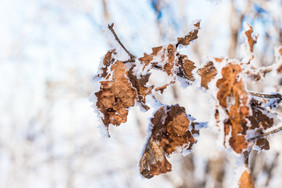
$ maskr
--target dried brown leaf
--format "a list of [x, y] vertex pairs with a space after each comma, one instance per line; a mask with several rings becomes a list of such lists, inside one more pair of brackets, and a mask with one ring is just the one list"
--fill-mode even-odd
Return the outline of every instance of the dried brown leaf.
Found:
[[261, 79], [265, 74], [262, 70], [262, 72], [257, 70], [255, 67], [251, 66], [249, 70], [246, 71], [247, 76], [253, 80], [256, 81], [262, 80]]
[[219, 63], [221, 63], [222, 62], [224, 58], [216, 58], [215, 56], [214, 60]]
[[108, 67], [116, 60], [113, 57], [113, 55], [117, 55], [116, 54], [115, 50], [110, 50], [112, 51], [108, 51], [104, 57], [103, 62], [103, 66], [101, 67], [102, 73], [102, 74], [98, 76], [105, 77], [106, 77], [107, 73], [108, 75], [107, 71]]
[[164, 152], [162, 147], [158, 144], [158, 141], [154, 141], [152, 137], [148, 140], [148, 142], [145, 148], [144, 153], [141, 158], [139, 163], [140, 169], [140, 173], [146, 178], [151, 178], [156, 175], [158, 175], [171, 171], [171, 166], [170, 162], [166, 159], [165, 152]]
[[197, 72], [201, 78], [201, 86], [207, 89], [208, 89], [208, 83], [217, 75], [217, 71], [212, 61], [209, 61], [205, 66], [197, 71]]
[[252, 115], [248, 117], [251, 123], [251, 129], [262, 128], [265, 130], [272, 127], [274, 123], [274, 119], [264, 112], [267, 110], [261, 107], [262, 103], [261, 103], [254, 99], [251, 99], [250, 103], [251, 105], [252, 111]]
[[[177, 150], [180, 146], [186, 150], [191, 150], [192, 146], [196, 141], [193, 136], [194, 132], [196, 134], [199, 132], [195, 130], [195, 126], [192, 125], [185, 112], [184, 108], [177, 105], [173, 105], [171, 106], [163, 106], [156, 112], [151, 120], [152, 131], [139, 164], [140, 168], [140, 172], [144, 177], [149, 178], [160, 174], [165, 173], [171, 170], [171, 164], [167, 160], [165, 156], [171, 154]], [[191, 125], [192, 130], [190, 132], [189, 127]]]
[[163, 46], [158, 46], [160, 47], [156, 47], [152, 48], [152, 52], [153, 51], [149, 56], [148, 54], [144, 53], [144, 56], [139, 58], [139, 61], [143, 62], [143, 64], [144, 62], [146, 66], [150, 64], [154, 57], [158, 55], [158, 54], [163, 48]]
[[238, 78], [238, 75], [242, 72], [240, 65], [232, 63], [230, 63], [222, 69], [222, 78], [217, 81], [217, 86], [219, 89], [217, 94], [217, 98], [221, 107], [225, 108], [225, 109], [228, 114], [228, 119], [224, 123], [225, 131], [225, 135], [228, 135], [231, 130], [231, 137], [229, 141], [230, 146], [232, 147], [234, 151], [238, 153], [242, 153], [242, 151], [248, 147], [248, 143], [245, 138], [247, 127], [247, 119], [246, 119], [249, 115], [248, 98], [248, 94], [241, 79]]
[[251, 173], [249, 173], [246, 169], [242, 174], [240, 178], [238, 183], [239, 187], [240, 188], [254, 188], [254, 181], [252, 176]]
[[154, 67], [156, 67], [163, 70], [164, 71], [169, 75], [173, 75], [174, 71], [174, 69], [173, 69], [175, 65], [178, 65], [176, 61], [176, 49], [175, 45], [170, 44], [166, 46], [155, 47], [157, 48], [152, 48], [152, 52], [153, 51], [150, 55], [146, 54], [143, 54], [145, 55], [138, 60], [145, 64], [144, 65], [143, 69], [144, 71], [145, 67], [151, 64]]
[[177, 42], [178, 41], [176, 46], [178, 46], [180, 44], [185, 45], [189, 45], [191, 41], [192, 41], [198, 38], [198, 35], [197, 37], [200, 27], [200, 22], [198, 22], [194, 24], [194, 28], [195, 26], [194, 30], [190, 31], [188, 34], [183, 37], [181, 37], [177, 38]]
[[96, 105], [103, 114], [102, 120], [105, 126], [108, 127], [110, 123], [117, 126], [127, 121], [128, 109], [129, 107], [134, 105], [134, 101], [137, 96], [136, 90], [132, 86], [130, 82], [127, 77], [126, 67], [121, 61], [117, 61], [111, 65], [111, 72], [106, 76], [106, 80], [100, 82], [101, 84], [100, 91], [96, 92], [97, 101]]
[[169, 44], [167, 47], [166, 51], [164, 51], [164, 57], [167, 56], [167, 60], [165, 64], [164, 63], [164, 67], [165, 73], [166, 71], [168, 75], [172, 75], [174, 72], [173, 68], [176, 63], [175, 61], [176, 53], [176, 49], [175, 45], [173, 45]]
[[265, 138], [261, 138], [259, 139], [255, 142], [255, 146], [256, 145], [262, 149], [267, 150], [271, 149], [270, 148], [270, 146], [268, 140]]
[[[250, 102], [250, 104], [252, 111], [252, 115], [247, 118], [250, 120], [251, 125], [252, 126], [247, 128], [249, 129], [256, 130], [257, 134], [262, 134], [266, 129], [271, 128], [274, 124], [274, 114], [271, 113], [266, 109], [262, 107], [262, 104], [266, 103], [268, 100], [263, 99], [262, 102], [252, 98]], [[256, 141], [255, 139], [255, 145], [261, 148], [261, 149], [268, 150], [270, 149], [269, 143], [266, 138], [262, 138], [258, 137]]]
[[138, 79], [137, 77], [133, 72], [135, 65], [133, 65], [128, 72], [128, 78], [129, 78], [132, 85], [137, 91], [138, 97], [138, 101], [144, 109], [149, 110], [149, 107], [145, 104], [146, 102], [146, 96], [150, 94], [153, 87], [147, 87], [146, 84], [148, 82], [150, 75], [149, 73], [143, 76], [139, 76], [142, 78]]
[[[141, 64], [143, 63], [142, 71], [146, 71], [148, 72], [144, 74], [150, 74], [150, 72], [151, 68], [155, 68], [164, 71], [169, 76], [175, 76], [175, 68], [179, 66], [177, 60], [176, 51], [176, 47], [177, 46], [170, 44], [166, 46], [155, 47], [157, 48], [152, 48], [152, 52], [150, 55], [144, 54], [144, 56], [138, 59], [140, 60]], [[174, 83], [174, 81], [173, 81], [169, 83], [165, 83], [157, 88], [156, 89], [156, 90], [160, 90], [162, 92], [170, 84]], [[150, 67], [150, 69], [145, 69], [146, 67]]]
[[245, 31], [245, 34], [247, 38], [249, 47], [250, 48], [250, 52], [253, 52], [253, 47], [254, 45], [257, 41], [257, 36], [256, 36], [253, 38], [252, 36], [253, 30], [252, 26], [248, 25], [249, 26], [249, 30]]
[[194, 81], [195, 79], [192, 72], [196, 67], [195, 68], [195, 63], [193, 61], [189, 60], [187, 56], [185, 55], [183, 55], [179, 54], [178, 57], [178, 63], [180, 66], [180, 70], [181, 68], [180, 72], [183, 73], [184, 73], [185, 77], [190, 81]]
[[240, 135], [238, 134], [236, 135], [233, 133], [234, 136], [231, 137], [229, 141], [229, 143], [233, 150], [238, 153], [242, 153], [243, 149], [247, 149], [248, 145], [248, 142], [246, 140], [244, 135]]
[[[145, 65], [149, 65], [152, 60], [153, 60], [153, 56], [151, 55], [147, 55], [149, 54], [144, 53], [144, 56], [140, 58], [139, 57], [139, 61], [143, 62], [144, 64], [145, 62]], [[146, 67], [144, 65], [144, 68], [143, 69]]]
[[171, 84], [166, 84], [162, 86], [155, 89], [155, 91], [160, 91], [162, 95], [164, 91], [164, 89], [165, 89]]

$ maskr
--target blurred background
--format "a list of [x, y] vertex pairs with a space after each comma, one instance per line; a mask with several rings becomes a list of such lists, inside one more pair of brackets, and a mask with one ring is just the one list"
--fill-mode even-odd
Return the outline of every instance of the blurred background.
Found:
[[[243, 22], [248, 22], [260, 36], [255, 49], [257, 67], [274, 63], [274, 47], [282, 44], [282, 0], [134, 0], [6, 0], [0, 0], [0, 117], [0, 187], [19, 188], [85, 188], [89, 187], [100, 188], [163, 187], [194, 188], [230, 187], [234, 178], [234, 161], [218, 147], [217, 134], [212, 125], [202, 132], [192, 154], [184, 157], [179, 154], [172, 155], [169, 159], [172, 163], [173, 172], [146, 180], [139, 175], [138, 163], [146, 137], [146, 131], [153, 109], [145, 113], [141, 112], [137, 106], [131, 109], [127, 123], [117, 128], [110, 128], [111, 138], [103, 138], [99, 131], [98, 119], [88, 99], [94, 86], [90, 79], [92, 74], [96, 73], [102, 57], [112, 46], [106, 24], [114, 22], [116, 31], [124, 45], [134, 54], [139, 57], [145, 52], [150, 53], [152, 47], [168, 44], [176, 41], [177, 37], [182, 36], [188, 31], [190, 23], [196, 19], [201, 19], [201, 28], [198, 39], [190, 46], [182, 50], [199, 66], [202, 62], [202, 58], [207, 56], [220, 57], [241, 58], [240, 47], [244, 40], [241, 29]], [[281, 153], [282, 134], [278, 133], [270, 137], [270, 151], [252, 152], [252, 170], [257, 187], [281, 187], [282, 161]], [[193, 88], [182, 89], [177, 84], [168, 88], [163, 96], [157, 96], [165, 105], [178, 103], [186, 107], [186, 112], [197, 118], [197, 121], [208, 121], [213, 112], [210, 112], [209, 99], [206, 93]], [[263, 92], [281, 92], [281, 81], [274, 78], [267, 78], [263, 81], [249, 86], [251, 90]]]

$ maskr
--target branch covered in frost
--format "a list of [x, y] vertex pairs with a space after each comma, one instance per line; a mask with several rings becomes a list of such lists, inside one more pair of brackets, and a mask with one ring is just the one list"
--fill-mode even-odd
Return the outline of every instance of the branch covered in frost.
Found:
[[[160, 103], [154, 94], [158, 91], [161, 95], [166, 88], [180, 80], [206, 91], [214, 100], [213, 106], [214, 112], [213, 120], [223, 134], [223, 145], [227, 148], [231, 148], [235, 154], [244, 155], [243, 159], [248, 159], [252, 148], [270, 149], [269, 143], [266, 136], [282, 131], [282, 127], [273, 129], [276, 122], [277, 113], [273, 110], [282, 102], [282, 97], [281, 93], [265, 94], [248, 91], [246, 80], [250, 78], [255, 81], [261, 80], [267, 73], [282, 74], [282, 67], [281, 63], [282, 47], [279, 51], [276, 65], [257, 69], [252, 64], [254, 57], [253, 51], [258, 35], [252, 36], [253, 28], [247, 24], [245, 34], [247, 39], [245, 45], [247, 49], [246, 57], [242, 60], [223, 58], [208, 58], [199, 66], [189, 59], [187, 55], [180, 54], [178, 46], [188, 46], [193, 40], [197, 39], [200, 26], [200, 22], [196, 22], [188, 33], [183, 37], [178, 38], [176, 44], [170, 44], [153, 48], [151, 53], [138, 58], [131, 54], [121, 42], [113, 28], [113, 24], [107, 26], [115, 39], [130, 58], [125, 61], [120, 61], [118, 52], [111, 50], [104, 57], [100, 70], [99, 78], [100, 90], [94, 92], [95, 104], [101, 114], [101, 119], [106, 127], [112, 125], [117, 126], [127, 122], [128, 112], [132, 106], [138, 105], [145, 110], [150, 109], [145, 100], [149, 96], [161, 104], [155, 110], [149, 126], [150, 132], [139, 165], [141, 174], [147, 178], [171, 171], [171, 165], [166, 157], [176, 152], [187, 153], [191, 151], [201, 128], [206, 127], [206, 123], [196, 123], [195, 119], [186, 114], [185, 108], [178, 104], [168, 105]], [[242, 174], [239, 183], [249, 187], [253, 185], [252, 176], [247, 167]], [[160, 79], [155, 83], [150, 85], [149, 79], [153, 73], [152, 69], [158, 69], [166, 75], [167, 79]], [[246, 166], [248, 166], [248, 160], [244, 160]]]
[[280, 132], [282, 130], [282, 126], [277, 128], [276, 128], [270, 131], [265, 132], [261, 132], [261, 130], [258, 134], [258, 135], [255, 136], [248, 139], [248, 141], [253, 141], [257, 140], [261, 138], [264, 138], [270, 135]]
[[282, 95], [280, 93], [268, 94], [259, 93], [251, 92], [252, 91], [248, 92], [253, 96], [261, 98], [274, 99], [274, 98], [280, 101], [282, 100]]

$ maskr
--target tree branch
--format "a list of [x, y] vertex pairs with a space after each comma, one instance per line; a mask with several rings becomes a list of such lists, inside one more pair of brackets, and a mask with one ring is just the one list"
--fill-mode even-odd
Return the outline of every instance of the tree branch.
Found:
[[275, 108], [277, 107], [280, 102], [281, 104], [282, 99], [282, 95], [280, 93], [266, 94], [261, 93], [249, 92], [253, 97], [257, 97], [263, 99], [267, 101], [267, 106], [271, 108], [269, 109]]
[[[184, 41], [188, 43], [188, 44], [192, 41], [198, 38], [198, 36], [197, 36], [200, 26], [200, 21], [193, 25], [196, 27], [195, 29], [191, 31], [186, 35], [182, 38], [179, 38], [178, 43], [177, 41], [176, 48], [177, 48], [179, 44], [183, 43]], [[113, 23], [110, 25], [109, 23], [108, 28], [110, 30], [115, 38], [115, 39], [128, 55], [131, 58], [129, 59], [122, 62], [124, 63], [135, 62], [136, 58], [133, 54], [129, 52], [120, 40], [117, 35], [113, 27], [114, 27], [114, 23]], [[272, 94], [266, 94], [251, 92], [252, 91], [248, 92], [254, 97], [264, 98], [265, 99], [271, 99], [276, 98], [278, 103], [280, 103], [282, 100], [282, 95], [278, 93]], [[194, 80], [191, 80], [184, 74], [180, 72], [178, 72], [177, 75], [178, 76], [182, 78], [187, 79], [189, 83]], [[261, 71], [265, 74], [272, 71], [272, 69], [270, 68], [268, 68], [263, 71]], [[157, 69], [162, 69], [162, 68], [157, 66], [157, 65], [152, 66]]]
[[127, 60], [122, 63], [134, 62], [136, 58], [136, 57], [127, 50], [118, 37], [116, 33], [113, 28], [114, 27], [114, 23], [113, 22], [110, 26], [110, 24], [108, 25], [108, 29], [111, 31], [115, 38], [115, 39], [119, 44], [125, 51], [128, 55], [128, 56], [131, 58]]

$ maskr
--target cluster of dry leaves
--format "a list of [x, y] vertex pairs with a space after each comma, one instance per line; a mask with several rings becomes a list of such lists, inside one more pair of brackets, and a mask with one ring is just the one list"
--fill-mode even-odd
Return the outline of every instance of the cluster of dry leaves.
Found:
[[[192, 30], [185, 36], [177, 39], [177, 43], [153, 48], [151, 54], [146, 54], [142, 57], [136, 58], [130, 54], [130, 61], [120, 61], [115, 50], [110, 51], [105, 55], [98, 75], [100, 87], [99, 91], [95, 92], [96, 101], [95, 105], [101, 113], [101, 118], [107, 129], [110, 124], [117, 126], [126, 122], [129, 108], [138, 103], [144, 109], [148, 111], [149, 107], [146, 103], [146, 96], [151, 95], [155, 92], [162, 93], [170, 84], [174, 84], [177, 78], [185, 79], [188, 85], [200, 83], [200, 87], [205, 88], [206, 90], [216, 102], [214, 107], [215, 111], [214, 117], [216, 121], [218, 128], [224, 132], [224, 147], [231, 147], [235, 154], [242, 155], [245, 163], [245, 168], [239, 180], [239, 187], [254, 187], [254, 183], [249, 170], [249, 164], [248, 159], [250, 151], [254, 148], [258, 148], [268, 150], [270, 147], [265, 134], [269, 128], [274, 127], [276, 114], [272, 111], [280, 103], [282, 98], [280, 94], [271, 94], [269, 95], [250, 92], [246, 87], [246, 79], [251, 79], [255, 81], [261, 80], [265, 75], [270, 73], [278, 75], [282, 73], [282, 47], [277, 50], [276, 64], [272, 66], [258, 69], [253, 66], [252, 62], [254, 58], [253, 48], [258, 36], [252, 36], [253, 29], [250, 25], [245, 32], [247, 52], [248, 56], [240, 61], [232, 59], [222, 58], [212, 58], [200, 67], [196, 67], [194, 62], [189, 59], [187, 55], [180, 54], [178, 51], [179, 46], [187, 46], [194, 40], [198, 38], [198, 34], [200, 27], [200, 22], [196, 22]], [[191, 116], [186, 114], [185, 108], [176, 104], [171, 106], [165, 105], [159, 108], [154, 114], [150, 121], [151, 134], [148, 139], [142, 156], [139, 164], [140, 172], [144, 177], [148, 178], [171, 171], [171, 165], [166, 157], [176, 151], [184, 152], [191, 151], [192, 147], [196, 142], [195, 135], [199, 135], [199, 130], [203, 124], [195, 122]], [[163, 71], [167, 76], [171, 78], [169, 82], [157, 87], [148, 84], [148, 80], [152, 74], [152, 69], [157, 69]]]

